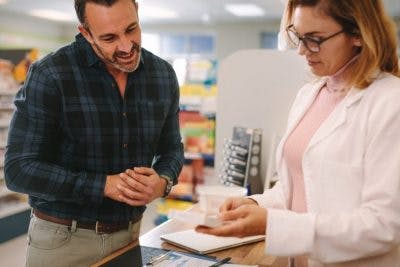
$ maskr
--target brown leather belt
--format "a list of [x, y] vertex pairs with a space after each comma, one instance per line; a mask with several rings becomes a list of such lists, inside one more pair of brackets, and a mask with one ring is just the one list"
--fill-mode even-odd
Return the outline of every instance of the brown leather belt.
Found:
[[[95, 222], [81, 222], [77, 221], [76, 227], [90, 230], [94, 230], [98, 234], [110, 234], [121, 230], [128, 229], [130, 223], [132, 224], [136, 223], [142, 219], [142, 215], [134, 219], [129, 222], [115, 223], [105, 223], [97, 221]], [[67, 226], [72, 226], [73, 220], [69, 219], [63, 219], [51, 216], [44, 213], [38, 210], [33, 209], [33, 214], [38, 218], [47, 221]]]

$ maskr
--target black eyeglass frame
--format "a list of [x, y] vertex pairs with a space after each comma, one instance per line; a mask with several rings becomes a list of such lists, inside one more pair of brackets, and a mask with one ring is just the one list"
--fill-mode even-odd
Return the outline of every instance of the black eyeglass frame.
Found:
[[[287, 25], [286, 30], [287, 34], [290, 41], [296, 48], [299, 47], [301, 41], [307, 49], [311, 52], [315, 53], [319, 52], [321, 48], [320, 49], [321, 44], [330, 39], [340, 34], [345, 32], [344, 29], [341, 30], [335, 33], [324, 38], [320, 38], [317, 40], [308, 35], [301, 36], [293, 29], [294, 25], [292, 24], [288, 26]], [[298, 39], [298, 43], [297, 43], [290, 38], [290, 33], [294, 34]], [[311, 48], [308, 43], [309, 42], [316, 44], [315, 48]]]

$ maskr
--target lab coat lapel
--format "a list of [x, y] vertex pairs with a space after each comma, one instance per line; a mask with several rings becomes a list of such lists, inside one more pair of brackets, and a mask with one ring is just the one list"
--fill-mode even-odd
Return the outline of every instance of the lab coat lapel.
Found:
[[278, 163], [277, 167], [282, 167], [283, 153], [283, 146], [289, 136], [298, 124], [313, 102], [322, 86], [324, 86], [326, 82], [326, 78], [322, 80], [317, 82], [313, 84], [307, 85], [310, 88], [304, 88], [305, 91], [303, 96], [300, 96], [298, 100], [296, 99], [289, 118], [287, 128], [285, 133], [277, 149], [276, 153], [276, 162]]

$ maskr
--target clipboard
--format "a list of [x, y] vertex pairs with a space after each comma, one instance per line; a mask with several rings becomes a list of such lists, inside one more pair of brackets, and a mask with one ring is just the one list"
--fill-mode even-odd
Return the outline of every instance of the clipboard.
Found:
[[205, 234], [196, 232], [193, 228], [189, 230], [183, 231], [161, 235], [160, 238], [165, 241], [174, 245], [199, 254], [206, 254], [230, 248], [238, 246], [255, 242], [262, 241], [265, 239], [265, 235], [261, 235], [251, 236], [241, 238], [237, 237], [223, 237]]

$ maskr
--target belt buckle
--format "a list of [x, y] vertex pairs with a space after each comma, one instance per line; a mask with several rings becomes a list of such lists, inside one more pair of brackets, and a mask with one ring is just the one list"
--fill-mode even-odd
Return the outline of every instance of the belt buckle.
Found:
[[99, 226], [100, 222], [98, 221], [96, 221], [95, 228], [95, 233], [98, 234], [103, 234], [106, 232], [102, 232], [99, 230]]

